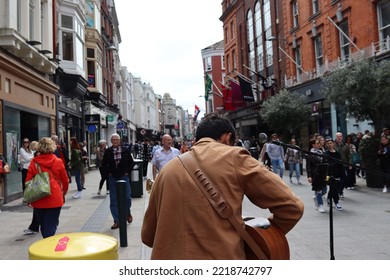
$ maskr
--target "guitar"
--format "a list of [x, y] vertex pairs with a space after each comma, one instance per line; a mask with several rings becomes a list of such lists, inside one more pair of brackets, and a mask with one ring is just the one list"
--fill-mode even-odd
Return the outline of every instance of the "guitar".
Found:
[[[273, 260], [290, 260], [290, 253], [288, 241], [282, 231], [276, 226], [268, 223], [268, 225], [260, 227], [250, 225], [246, 222], [245, 229], [254, 240], [255, 242], [261, 249], [268, 259]], [[252, 249], [245, 243], [245, 252], [247, 260], [258, 260], [257, 256], [253, 253]]]

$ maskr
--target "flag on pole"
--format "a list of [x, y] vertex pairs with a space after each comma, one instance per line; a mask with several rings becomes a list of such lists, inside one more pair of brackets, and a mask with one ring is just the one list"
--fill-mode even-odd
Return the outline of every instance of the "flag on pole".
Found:
[[212, 91], [212, 87], [213, 83], [212, 80], [208, 74], [206, 74], [205, 77], [205, 99], [206, 103], [208, 100], [208, 96], [211, 91]]
[[232, 104], [235, 108], [243, 107], [247, 104], [246, 103], [243, 99], [243, 96], [241, 90], [240, 85], [232, 81], [230, 81], [230, 85], [232, 93], [231, 92]]
[[193, 121], [196, 121], [198, 116], [200, 112], [200, 108], [196, 105], [195, 106], [195, 110], [193, 119], [195, 120]]
[[254, 100], [253, 90], [252, 87], [251, 83], [250, 83], [239, 76], [238, 77], [241, 90], [242, 96], [245, 102], [246, 101], [253, 102]]
[[223, 85], [221, 85], [222, 89], [223, 96], [223, 100], [224, 110], [227, 111], [235, 111], [236, 109], [234, 105], [233, 106], [232, 95], [232, 90], [227, 87], [226, 87]]

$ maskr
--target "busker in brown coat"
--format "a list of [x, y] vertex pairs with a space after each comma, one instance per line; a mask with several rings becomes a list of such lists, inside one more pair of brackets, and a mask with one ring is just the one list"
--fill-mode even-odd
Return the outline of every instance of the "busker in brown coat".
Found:
[[[162, 169], [154, 184], [150, 197], [149, 204], [144, 219], [141, 232], [142, 242], [152, 248], [151, 259], [198, 259], [202, 260], [211, 259], [245, 259], [244, 244], [239, 234], [228, 220], [223, 220], [212, 207], [192, 178], [186, 171], [179, 158], [174, 158]], [[269, 218], [272, 223], [281, 229], [285, 234], [293, 228], [303, 215], [303, 203], [291, 190], [280, 177], [265, 168], [263, 164], [253, 158], [245, 148], [233, 146], [235, 138], [235, 131], [229, 120], [216, 114], [209, 114], [200, 123], [196, 132], [196, 143], [189, 151], [198, 163], [200, 168], [208, 177], [211, 183], [216, 186], [233, 209], [235, 215], [244, 227], [244, 222], [242, 218], [242, 203], [245, 194], [251, 202], [261, 208], [268, 209], [272, 214]]]

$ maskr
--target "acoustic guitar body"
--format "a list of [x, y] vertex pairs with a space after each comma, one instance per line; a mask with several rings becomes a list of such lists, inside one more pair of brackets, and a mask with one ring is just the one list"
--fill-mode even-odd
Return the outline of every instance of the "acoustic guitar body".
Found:
[[[290, 260], [290, 252], [288, 242], [285, 236], [278, 227], [271, 224], [269, 228], [265, 229], [261, 228], [256, 228], [246, 225], [245, 226], [246, 230], [260, 247], [266, 256], [271, 260]], [[258, 259], [249, 246], [245, 242], [245, 252], [247, 260], [256, 260]]]

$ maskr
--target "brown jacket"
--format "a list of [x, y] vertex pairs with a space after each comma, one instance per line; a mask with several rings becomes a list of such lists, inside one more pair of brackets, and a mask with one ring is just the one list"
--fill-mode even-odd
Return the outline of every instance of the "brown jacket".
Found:
[[[174, 158], [163, 168], [155, 181], [143, 223], [141, 235], [143, 243], [153, 248], [151, 259], [245, 259], [243, 243], [239, 235], [228, 220], [222, 220], [215, 211], [186, 171], [178, 158]], [[292, 229], [302, 216], [303, 212], [303, 202], [295, 196], [281, 178], [268, 170], [249, 154], [247, 150], [241, 147], [231, 147], [217, 142], [210, 138], [202, 138], [190, 151], [198, 162], [200, 167], [208, 176], [210, 180], [223, 194], [225, 198], [231, 205], [237, 218], [242, 221], [242, 203], [244, 194], [258, 207], [270, 210], [273, 215], [269, 218], [285, 233]]]

